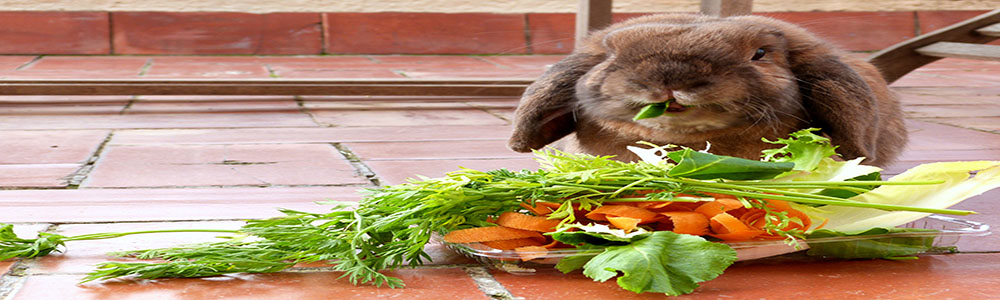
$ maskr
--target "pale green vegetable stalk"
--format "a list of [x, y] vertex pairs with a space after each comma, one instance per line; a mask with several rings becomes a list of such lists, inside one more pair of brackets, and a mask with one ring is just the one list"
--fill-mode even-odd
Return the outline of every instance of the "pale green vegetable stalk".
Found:
[[[943, 180], [942, 184], [901, 186], [895, 185], [884, 185], [849, 199], [853, 201], [878, 204], [902, 205], [916, 207], [942, 209], [950, 207], [964, 200], [1000, 186], [1000, 161], [972, 161], [968, 162], [941, 162], [920, 165], [891, 178], [889, 182]], [[837, 206], [829, 206], [817, 208], [799, 206], [796, 207], [815, 219], [829, 220], [824, 228], [846, 232], [861, 231], [877, 227], [893, 227], [908, 223], [927, 216], [929, 213], [877, 210]], [[974, 176], [969, 173], [976, 172]]]

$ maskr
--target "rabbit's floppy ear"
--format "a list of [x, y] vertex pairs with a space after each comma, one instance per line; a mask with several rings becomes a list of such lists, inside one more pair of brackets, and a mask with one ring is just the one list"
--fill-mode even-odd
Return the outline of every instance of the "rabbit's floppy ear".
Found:
[[837, 152], [848, 158], [865, 157], [871, 161], [876, 160], [879, 120], [878, 101], [875, 92], [865, 79], [864, 75], [833, 53], [803, 53], [798, 56], [790, 54], [792, 72], [798, 80], [802, 104], [811, 118], [811, 126], [818, 127], [829, 136], [835, 145], [839, 145]]
[[603, 60], [603, 55], [580, 53], [574, 53], [555, 64], [538, 79], [526, 89], [515, 112], [514, 130], [508, 142], [508, 147], [515, 151], [522, 152], [529, 152], [534, 149], [539, 149], [575, 131], [576, 122], [574, 112], [576, 105], [575, 87], [579, 78]]

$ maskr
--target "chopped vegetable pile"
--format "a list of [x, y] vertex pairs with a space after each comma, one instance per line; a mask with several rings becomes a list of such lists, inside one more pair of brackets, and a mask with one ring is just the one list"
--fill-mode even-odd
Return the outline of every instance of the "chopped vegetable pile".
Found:
[[[897, 231], [895, 227], [934, 213], [964, 215], [974, 212], [947, 208], [962, 200], [1000, 186], [1000, 161], [941, 163], [923, 165], [882, 182], [877, 168], [860, 164], [860, 159], [843, 162], [832, 159], [835, 147], [811, 129], [793, 133], [789, 138], [771, 142], [783, 147], [765, 152], [761, 161], [749, 160], [666, 146], [633, 149], [644, 161], [620, 162], [607, 157], [572, 154], [552, 150], [536, 151], [541, 170], [514, 172], [502, 169], [484, 172], [464, 168], [440, 178], [422, 178], [403, 184], [365, 190], [365, 197], [355, 208], [348, 204], [335, 204], [331, 212], [317, 213], [283, 210], [284, 216], [262, 220], [249, 220], [240, 230], [226, 231], [232, 236], [221, 242], [113, 253], [118, 256], [163, 260], [167, 262], [105, 262], [82, 280], [87, 281], [133, 276], [138, 278], [195, 277], [244, 272], [277, 272], [303, 262], [328, 261], [351, 282], [403, 287], [402, 280], [384, 275], [382, 271], [423, 264], [429, 257], [423, 248], [439, 233], [450, 243], [476, 243], [519, 253], [522, 260], [542, 259], [550, 249], [568, 248], [581, 250], [579, 255], [564, 256], [554, 267], [565, 272], [582, 269], [584, 275], [602, 282], [615, 277], [622, 288], [636, 292], [653, 292], [678, 295], [692, 292], [700, 282], [715, 278], [736, 260], [736, 252], [724, 242], [781, 239], [793, 244], [820, 236], [854, 236]], [[68, 241], [111, 238], [158, 231], [89, 234], [74, 237], [42, 232], [36, 239], [18, 238], [10, 225], [0, 224], [0, 259], [41, 256], [60, 251]], [[917, 254], [930, 245], [925, 241], [903, 240], [887, 242], [905, 244], [906, 251], [845, 252], [835, 246], [814, 251], [819, 255], [855, 258], [888, 258]]]

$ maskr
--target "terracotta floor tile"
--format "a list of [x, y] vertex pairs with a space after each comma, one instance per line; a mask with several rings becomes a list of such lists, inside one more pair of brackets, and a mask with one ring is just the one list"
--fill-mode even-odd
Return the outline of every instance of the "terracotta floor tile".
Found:
[[72, 109], [64, 109], [64, 107], [92, 106], [101, 107], [109, 107], [106, 111], [120, 112], [132, 99], [132, 96], [41, 96], [0, 96], [0, 104], [4, 109], [5, 113], [30, 111], [47, 112], [64, 110], [72, 112]]
[[18, 55], [14, 56], [0, 56], [0, 71], [11, 71], [28, 63], [37, 58], [37, 56], [33, 55]]
[[[936, 299], [977, 299], [994, 295], [1000, 291], [995, 285], [1000, 261], [1000, 254], [928, 255], [918, 260], [908, 261], [888, 261], [884, 260], [781, 263], [756, 262], [734, 265], [718, 278], [704, 283], [692, 294], [681, 296], [675, 299], [769, 299], [773, 298], [836, 299], [923, 299], [929, 296]], [[516, 297], [531, 299], [554, 298], [571, 298], [586, 295], [586, 299], [663, 299], [664, 295], [646, 293], [637, 295], [619, 288], [613, 280], [601, 283], [595, 282], [577, 272], [566, 275], [550, 269], [544, 269], [533, 275], [520, 276], [494, 271], [494, 276]]]
[[476, 109], [457, 109], [453, 110], [431, 110], [397, 111], [319, 111], [311, 112], [316, 122], [329, 126], [364, 127], [381, 126], [415, 126], [438, 125], [507, 125], [507, 121], [498, 118], [486, 112]]
[[900, 99], [905, 108], [910, 108], [914, 106], [951, 105], [956, 105], [960, 104], [965, 105], [988, 105], [996, 103], [1000, 99], [1000, 95], [995, 96], [991, 95], [987, 96], [962, 95], [958, 96], [944, 95], [935, 95], [911, 94], [910, 92], [902, 91]]
[[961, 118], [935, 118], [933, 121], [951, 125], [960, 127], [987, 131], [991, 131], [995, 133], [1000, 133], [1000, 117], [995, 116], [991, 117], [983, 117]]
[[231, 113], [227, 114], [197, 113], [134, 114], [130, 115], [106, 114], [79, 115], [75, 114], [55, 117], [43, 115], [21, 115], [4, 117], [5, 122], [0, 122], [0, 130], [13, 129], [118, 129], [127, 128], [131, 129], [140, 128], [230, 128], [253, 127], [299, 127], [316, 125], [308, 115], [296, 112], [260, 112], [258, 113]]
[[[150, 187], [185, 186], [250, 185], [254, 186], [340, 184], [363, 184], [368, 182], [357, 175], [355, 170], [333, 146], [320, 144], [295, 145], [284, 144], [280, 145], [249, 145], [115, 146], [107, 148], [86, 181], [82, 185], [86, 187]], [[143, 176], [129, 176], [129, 174], [143, 174]]]
[[475, 56], [451, 55], [438, 56], [430, 55], [371, 55], [370, 58], [381, 64], [387, 64], [397, 66], [410, 66], [414, 65], [431, 66], [452, 66], [456, 65], [475, 66], [483, 67], [492, 66], [487, 60], [481, 59]]
[[894, 88], [894, 90], [910, 94], [915, 94], [959, 99], [970, 96], [977, 97], [996, 97], [1000, 96], [1000, 87], [993, 86], [981, 87], [921, 87], [904, 87]]
[[471, 109], [474, 107], [467, 103], [458, 101], [450, 101], [446, 102], [440, 101], [402, 101], [398, 102], [378, 101], [318, 101], [304, 100], [302, 106], [311, 111], [321, 111], [328, 110], [332, 111], [343, 110], [384, 111], [389, 110], [438, 110]]
[[481, 69], [477, 70], [451, 70], [429, 69], [400, 69], [399, 71], [407, 77], [412, 78], [428, 79], [445, 78], [510, 78], [533, 79], [538, 78], [545, 70], [523, 69], [517, 69], [485, 70]]
[[331, 67], [345, 65], [373, 65], [377, 62], [369, 56], [361, 55], [336, 55], [332, 56], [260, 56], [256, 57], [256, 61], [272, 66], [278, 66], [287, 65], [292, 66]]
[[382, 143], [349, 143], [345, 144], [350, 150], [364, 160], [406, 160], [439, 159], [449, 160], [458, 159], [495, 159], [532, 158], [533, 154], [518, 153], [506, 148], [506, 139], [499, 140], [465, 141], [445, 141]]
[[928, 122], [919, 120], [908, 120], [906, 124], [910, 131], [910, 140], [907, 148], [913, 150], [964, 150], [987, 149], [996, 149], [1000, 148], [1000, 139], [994, 134], [984, 132]]
[[995, 83], [985, 80], [962, 78], [951, 76], [937, 74], [923, 73], [911, 73], [904, 76], [890, 85], [892, 87], [905, 87], [920, 86], [924, 87], [928, 86], [939, 87], [981, 87], [994, 86]]
[[418, 175], [434, 178], [444, 176], [445, 173], [458, 170], [462, 167], [483, 171], [504, 168], [515, 171], [526, 169], [534, 170], [538, 169], [538, 164], [533, 159], [527, 158], [520, 158], [516, 159], [492, 159], [470, 160], [461, 159], [440, 161], [441, 160], [405, 160], [365, 161], [365, 164], [371, 168], [377, 175], [383, 185], [388, 184], [397, 184], [404, 183], [411, 178], [417, 178]]
[[367, 285], [355, 286], [344, 279], [338, 279], [341, 273], [324, 272], [314, 273], [282, 273], [230, 276], [201, 279], [169, 279], [142, 283], [127, 281], [101, 283], [75, 284], [80, 278], [76, 275], [31, 276], [12, 300], [82, 299], [256, 299], [329, 299], [334, 296], [338, 299], [370, 299], [385, 298], [410, 299], [490, 299], [481, 292], [463, 270], [455, 268], [392, 271], [389, 275], [403, 279], [407, 286], [401, 289], [379, 288]]
[[179, 144], [221, 144], [306, 143], [356, 142], [430, 141], [457, 140], [479, 140], [506, 139], [512, 130], [506, 125], [480, 125], [442, 126], [428, 125], [424, 126], [351, 127], [315, 128], [244, 128], [222, 129], [180, 129], [158, 130], [129, 130], [117, 131], [109, 143], [113, 145]]
[[11, 259], [7, 259], [9, 260], [0, 261], [0, 276], [2, 276], [8, 272], [15, 262], [15, 260]]
[[162, 62], [154, 58], [153, 62], [150, 66], [143, 74], [144, 77], [191, 78], [200, 78], [204, 77], [215, 78], [269, 78], [270, 74], [266, 67], [262, 64], [257, 62], [243, 63], [225, 63], [179, 62]]
[[566, 55], [526, 55], [524, 56], [515, 55], [511, 56], [488, 56], [480, 57], [484, 60], [503, 66], [515, 68], [522, 68], [544, 70], [549, 66], [556, 63], [566, 57]]
[[321, 78], [326, 79], [349, 78], [403, 78], [405, 77], [391, 70], [375, 69], [370, 70], [366, 69], [327, 69], [305, 68], [290, 68], [282, 66], [276, 66], [271, 68], [275, 76], [281, 78]]
[[134, 76], [139, 75], [144, 65], [148, 64], [149, 58], [145, 57], [117, 56], [46, 56], [22, 70], [19, 72], [31, 73], [48, 74], [48, 72], [61, 72], [71, 74], [78, 72], [84, 73], [103, 74], [107, 77], [118, 76]]
[[82, 164], [0, 164], [0, 187], [9, 188], [21, 187], [54, 188], [67, 187], [69, 184], [69, 177], [81, 168]]
[[316, 204], [316, 202], [331, 200], [349, 202], [355, 202], [361, 199], [360, 191], [364, 186], [343, 186], [339, 187], [287, 187], [253, 188], [127, 189], [65, 189], [0, 190], [0, 201], [4, 207], [4, 214], [0, 215], [0, 222], [102, 222], [201, 220], [224, 220], [273, 217], [279, 215], [277, 208], [284, 208], [314, 212], [329, 211], [329, 206]]
[[152, 99], [143, 97], [137, 100], [124, 112], [128, 114], [171, 113], [239, 113], [262, 112], [297, 112], [301, 109], [293, 98], [287, 97], [283, 99], [272, 98], [271, 100], [222, 100], [216, 101], [194, 100], [166, 100], [167, 98], [154, 98]]
[[943, 118], [966, 117], [1000, 117], [1000, 103], [992, 104], [971, 104], [963, 103], [959, 104], [932, 105], [910, 105], [904, 108], [904, 111], [909, 118]]
[[74, 130], [40, 131], [0, 131], [0, 139], [4, 144], [4, 151], [0, 156], [0, 164], [47, 164], [70, 163], [85, 163], [109, 135], [110, 131], [104, 130]]

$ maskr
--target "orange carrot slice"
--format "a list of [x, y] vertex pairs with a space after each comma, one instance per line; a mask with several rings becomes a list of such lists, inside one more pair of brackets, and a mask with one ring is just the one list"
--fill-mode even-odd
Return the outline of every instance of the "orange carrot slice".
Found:
[[617, 205], [604, 205], [586, 214], [586, 217], [592, 220], [601, 221], [608, 221], [607, 216], [620, 217], [628, 217], [642, 220], [638, 224], [643, 224], [658, 221], [661, 217], [659, 214], [645, 209], [633, 206]]
[[709, 234], [712, 236], [727, 241], [745, 241], [760, 235], [764, 233], [764, 231], [750, 227], [745, 224], [735, 217], [727, 213], [720, 213], [710, 218], [710, 224], [713, 234]]
[[714, 201], [702, 203], [695, 211], [701, 213], [707, 217], [710, 218], [718, 214], [744, 207], [742, 203], [738, 199], [722, 198]]
[[636, 218], [607, 216], [606, 218], [609, 223], [614, 226], [627, 232], [629, 232], [635, 229], [641, 220]]
[[699, 236], [704, 235], [709, 233], [709, 219], [702, 214], [697, 212], [688, 212], [678, 211], [660, 213], [667, 217], [659, 222], [671, 222], [671, 232], [682, 234], [689, 234]]
[[542, 246], [522, 246], [514, 249], [515, 253], [519, 256], [522, 261], [529, 261], [537, 258], [546, 256], [548, 253], [548, 249]]
[[501, 226], [512, 228], [542, 232], [550, 232], [555, 231], [555, 227], [560, 223], [560, 220], [552, 220], [545, 217], [537, 216], [533, 216], [512, 212], [505, 212], [500, 215], [496, 223]]
[[543, 205], [539, 205], [540, 203], [536, 204], [536, 206], [532, 206], [531, 204], [521, 202], [520, 206], [526, 209], [532, 213], [538, 216], [541, 216], [546, 215], [554, 211], [553, 210], [553, 209]]
[[489, 247], [500, 250], [509, 250], [529, 246], [541, 246], [542, 243], [532, 238], [524, 238], [520, 239], [502, 240], [487, 241], [479, 242], [482, 244]]
[[545, 237], [538, 232], [498, 226], [490, 226], [488, 227], [482, 227], [470, 228], [452, 231], [447, 234], [443, 237], [444, 241], [450, 243], [467, 243], [491, 241], [530, 238], [544, 241]]

